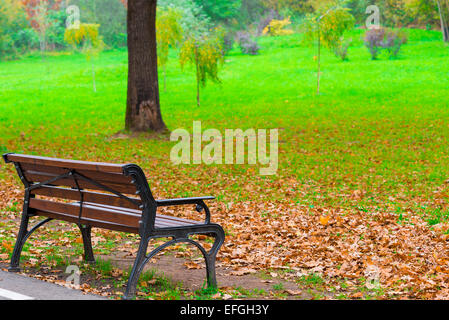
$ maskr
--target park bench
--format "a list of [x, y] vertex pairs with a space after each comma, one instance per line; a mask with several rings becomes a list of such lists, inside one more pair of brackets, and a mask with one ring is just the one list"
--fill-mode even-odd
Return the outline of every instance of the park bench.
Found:
[[[184, 242], [195, 245], [205, 257], [208, 286], [216, 286], [215, 261], [217, 253], [224, 241], [225, 236], [221, 225], [210, 223], [210, 211], [204, 201], [214, 199], [214, 197], [202, 197], [160, 200], [154, 199], [144, 173], [140, 167], [134, 164], [121, 165], [117, 164], [77, 161], [10, 153], [2, 156], [6, 163], [13, 163], [25, 188], [24, 202], [21, 223], [11, 260], [9, 270], [13, 272], [19, 271], [19, 261], [23, 246], [29, 236], [37, 229], [46, 223], [54, 219], [77, 224], [81, 232], [84, 246], [84, 259], [88, 262], [95, 262], [91, 242], [91, 228], [93, 227], [138, 234], [141, 238], [135, 261], [129, 277], [124, 298], [129, 299], [135, 296], [137, 282], [145, 264], [155, 255], [163, 249], [175, 243]], [[156, 213], [160, 206], [196, 205], [197, 212], [205, 211], [205, 222], [195, 221]], [[209, 251], [189, 237], [196, 234], [201, 234], [214, 237], [215, 241]], [[164, 238], [171, 239], [147, 254], [149, 241], [155, 238]], [[46, 216], [28, 231], [30, 217]]]

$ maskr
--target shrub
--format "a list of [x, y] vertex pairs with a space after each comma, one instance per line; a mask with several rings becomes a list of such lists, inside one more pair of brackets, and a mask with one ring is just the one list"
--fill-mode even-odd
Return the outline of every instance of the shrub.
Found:
[[388, 55], [390, 58], [394, 58], [398, 55], [402, 45], [407, 43], [408, 39], [407, 35], [404, 31], [400, 30], [387, 30], [385, 34], [384, 39], [382, 43], [383, 48], [387, 51]]
[[39, 48], [39, 40], [38, 36], [34, 30], [35, 29], [29, 28], [25, 28], [27, 29], [23, 29], [16, 33], [12, 35], [12, 39], [14, 40], [14, 46], [18, 49], [20, 49], [23, 53], [32, 49], [36, 49]]
[[398, 55], [402, 45], [407, 43], [408, 39], [407, 35], [404, 31], [400, 30], [394, 30], [382, 28], [375, 28], [367, 30], [364, 41], [366, 46], [370, 52], [372, 59], [376, 60], [382, 50], [385, 50], [390, 58], [394, 58]]
[[334, 48], [334, 52], [336, 56], [340, 58], [344, 61], [348, 60], [348, 49], [352, 42], [352, 39], [344, 39], [344, 37], [342, 37], [340, 42], [338, 43], [340, 44], [335, 47]]
[[365, 45], [368, 49], [371, 55], [372, 60], [376, 60], [382, 49], [383, 40], [385, 35], [385, 29], [383, 28], [371, 28], [373, 29], [368, 29], [365, 35], [364, 41]]
[[288, 17], [282, 20], [274, 19], [264, 28], [263, 33], [265, 35], [276, 36], [292, 34], [293, 32], [292, 30], [286, 29], [285, 28], [291, 24], [290, 17]]
[[261, 35], [265, 29], [271, 22], [272, 20], [276, 19], [280, 19], [280, 17], [278, 13], [274, 10], [270, 10], [267, 15], [264, 16], [259, 22], [257, 26], [257, 35]]
[[234, 33], [232, 31], [228, 31], [221, 27], [217, 27], [217, 33], [221, 43], [222, 51], [222, 55], [225, 56], [232, 50], [234, 45], [235, 37]]
[[249, 33], [245, 32], [238, 32], [237, 35], [237, 40], [241, 49], [242, 54], [257, 55], [259, 52], [260, 48], [256, 41], [252, 39]]
[[223, 55], [227, 55], [232, 49], [234, 45], [234, 36], [232, 33], [228, 32], [223, 38]]
[[260, 48], [257, 42], [253, 41], [252, 42], [246, 43], [241, 45], [241, 47], [242, 53], [252, 55], [258, 55], [259, 53]]
[[107, 44], [113, 48], [122, 48], [127, 46], [127, 34], [122, 32], [119, 32], [119, 33], [111, 35], [109, 39]]

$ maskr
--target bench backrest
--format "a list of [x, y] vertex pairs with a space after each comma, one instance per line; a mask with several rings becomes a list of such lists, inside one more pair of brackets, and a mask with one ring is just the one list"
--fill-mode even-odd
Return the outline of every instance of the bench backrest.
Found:
[[[80, 161], [16, 154], [4, 154], [5, 161], [14, 163], [19, 176], [25, 186], [29, 198], [29, 209], [31, 213], [57, 218], [77, 223], [80, 222], [94, 226], [103, 227], [115, 230], [131, 232], [138, 232], [139, 227], [142, 217], [143, 208], [156, 206], [143, 171], [136, 165], [130, 164], [126, 165]], [[71, 203], [58, 201], [56, 199], [71, 200]], [[117, 211], [117, 207], [124, 208]]]

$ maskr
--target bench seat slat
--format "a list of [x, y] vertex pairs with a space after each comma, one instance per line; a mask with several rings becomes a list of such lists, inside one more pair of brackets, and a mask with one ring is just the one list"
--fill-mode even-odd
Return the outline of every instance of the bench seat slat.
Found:
[[[172, 221], [175, 222], [174, 226], [184, 225], [201, 224], [201, 222], [186, 219], [177, 217], [164, 215], [156, 214], [156, 223], [159, 221], [163, 221], [166, 223], [168, 223]], [[113, 206], [95, 203], [91, 203], [90, 205], [92, 205], [105, 208], [117, 209], [117, 208]], [[120, 211], [121, 210], [133, 213], [139, 214], [142, 212], [139, 210], [135, 210], [128, 208], [120, 208]]]
[[[87, 170], [75, 170], [79, 173], [93, 180], [120, 184], [131, 184], [132, 178], [125, 176], [122, 174], [107, 173], [95, 171]], [[21, 165], [22, 170], [28, 171], [32, 171], [38, 173], [50, 174], [55, 175], [59, 175], [64, 174], [70, 171], [71, 169], [64, 168], [39, 165], [25, 163]]]
[[[202, 222], [195, 221], [176, 217], [164, 215], [156, 214], [155, 227], [157, 228], [176, 227], [193, 225], [202, 224]], [[117, 208], [112, 206], [106, 205], [102, 205], [95, 203], [90, 203], [89, 205], [95, 206], [108, 209], [122, 210], [128, 212], [136, 214], [141, 214], [141, 211], [127, 208]]]
[[56, 158], [35, 156], [30, 155], [16, 154], [7, 154], [7, 160], [9, 161], [21, 163], [26, 163], [38, 165], [51, 166], [56, 167], [76, 169], [97, 171], [101, 172], [118, 173], [123, 173], [123, 169], [125, 165], [107, 163], [99, 162], [93, 162], [72, 160], [60, 159]]
[[[142, 211], [111, 206], [85, 202], [82, 209], [81, 221], [86, 220], [92, 220], [97, 223], [109, 224], [113, 224], [135, 230], [139, 229], [139, 222], [141, 218]], [[30, 199], [30, 208], [35, 210], [40, 215], [46, 215], [50, 217], [65, 220], [72, 222], [78, 222], [79, 209], [80, 203], [61, 203], [38, 199]], [[201, 224], [201, 222], [184, 219], [170, 216], [160, 215], [156, 215], [155, 228], [162, 228], [178, 227]]]
[[[92, 219], [109, 223], [113, 223], [138, 228], [141, 217], [140, 215], [116, 210], [109, 210], [100, 208], [86, 204], [84, 203], [81, 216], [88, 219]], [[30, 208], [45, 212], [60, 213], [63, 215], [69, 215], [78, 219], [79, 211], [79, 203], [61, 203], [38, 199], [30, 199]]]
[[[139, 232], [138, 227], [134, 227], [111, 222], [101, 221], [93, 219], [82, 217], [81, 219], [81, 223], [87, 225], [94, 227], [103, 228], [111, 230], [132, 233], [138, 234]], [[35, 210], [34, 213], [39, 216], [49, 217], [54, 219], [61, 220], [73, 223], [78, 223], [79, 221], [78, 216], [69, 215], [58, 212]]]
[[[27, 180], [31, 182], [39, 183], [47, 181], [57, 176], [57, 175], [45, 173], [30, 171], [25, 171], [24, 175]], [[118, 192], [129, 194], [135, 194], [137, 190], [135, 186], [130, 184], [128, 185], [111, 183], [107, 182], [98, 182]], [[55, 181], [50, 184], [60, 186], [66, 186], [76, 188], [77, 186], [74, 180], [70, 178], [63, 178]], [[78, 179], [78, 183], [81, 188], [96, 190], [100, 190], [102, 189], [95, 185], [94, 184], [84, 180]]]
[[[82, 192], [84, 201], [94, 203], [109, 205], [117, 207], [124, 207], [134, 209], [138, 209], [138, 207], [129, 201], [123, 199], [115, 195], [95, 192], [87, 191], [83, 190]], [[32, 190], [30, 194], [66, 199], [70, 200], [81, 201], [80, 192], [77, 190], [65, 188], [50, 186], [44, 186], [44, 187]], [[137, 198], [130, 198], [140, 204], [141, 204], [141, 200]]]

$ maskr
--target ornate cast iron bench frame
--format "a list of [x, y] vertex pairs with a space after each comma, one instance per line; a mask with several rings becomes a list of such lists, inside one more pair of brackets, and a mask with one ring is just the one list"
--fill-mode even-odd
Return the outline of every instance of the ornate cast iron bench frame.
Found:
[[[224, 230], [220, 225], [211, 223], [210, 210], [204, 201], [214, 199], [214, 197], [204, 197], [158, 200], [154, 199], [144, 173], [140, 167], [134, 164], [119, 165], [103, 163], [68, 160], [10, 153], [2, 155], [6, 163], [13, 163], [25, 189], [24, 201], [20, 227], [8, 271], [18, 272], [21, 252], [25, 242], [33, 232], [51, 220], [62, 220], [77, 224], [81, 232], [84, 248], [84, 259], [88, 262], [95, 262], [91, 242], [91, 228], [95, 227], [139, 234], [141, 239], [134, 264], [130, 274], [124, 298], [129, 299], [135, 296], [137, 283], [144, 266], [152, 257], [165, 248], [176, 243], [185, 242], [196, 246], [201, 252], [205, 259], [208, 286], [217, 286], [215, 267], [216, 256], [225, 238]], [[195, 204], [198, 212], [205, 211], [205, 223], [157, 214], [158, 207], [175, 206]], [[215, 237], [215, 241], [209, 251], [188, 236], [202, 234]], [[147, 254], [147, 250], [151, 238], [170, 238], [172, 239]], [[37, 199], [36, 195], [69, 200], [76, 200], [76, 202], [66, 203]], [[47, 217], [28, 230], [30, 217], [44, 216]], [[127, 196], [133, 193], [139, 197]], [[103, 193], [93, 192], [89, 190], [101, 191]]]

